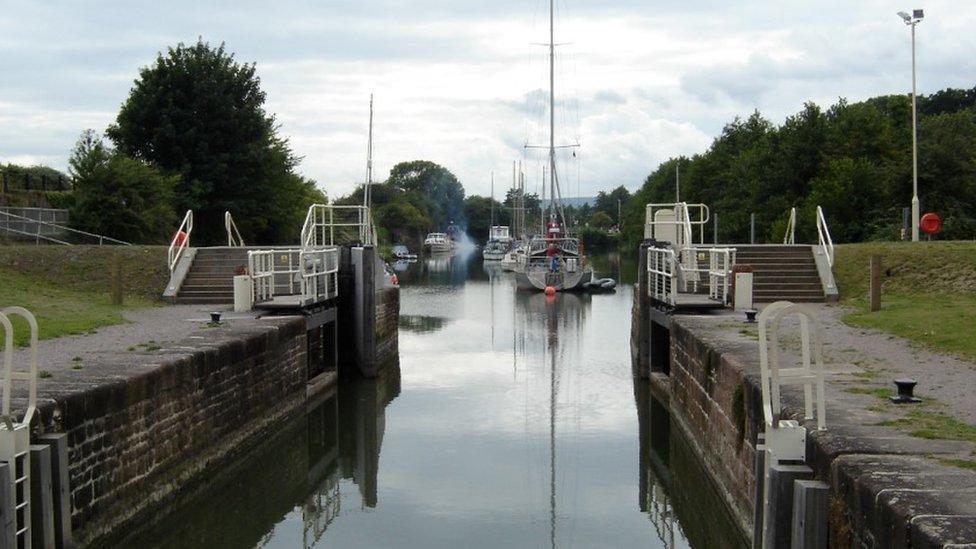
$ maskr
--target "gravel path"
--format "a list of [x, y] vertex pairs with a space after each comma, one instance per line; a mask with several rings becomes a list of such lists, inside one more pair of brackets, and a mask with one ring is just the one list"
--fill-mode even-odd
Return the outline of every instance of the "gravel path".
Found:
[[[185, 338], [206, 325], [211, 311], [222, 311], [222, 321], [233, 322], [235, 318], [255, 318], [253, 313], [233, 313], [229, 305], [177, 305], [142, 309], [134, 309], [122, 313], [127, 323], [99, 328], [96, 333], [88, 335], [69, 336], [38, 342], [38, 369], [51, 372], [68, 369], [96, 358], [100, 353], [123, 351], [131, 347], [173, 342]], [[14, 352], [16, 364], [27, 364], [28, 356], [27, 347]], [[77, 361], [74, 357], [80, 357], [82, 361]]]
[[976, 425], [976, 399], [973, 394], [976, 389], [976, 365], [955, 356], [928, 350], [907, 340], [879, 331], [848, 326], [840, 319], [852, 309], [841, 306], [821, 306], [821, 319], [824, 329], [824, 346], [825, 362], [846, 362], [878, 375], [871, 383], [894, 390], [893, 379], [907, 376], [919, 380], [915, 395], [933, 398], [946, 405], [946, 412], [960, 420]]

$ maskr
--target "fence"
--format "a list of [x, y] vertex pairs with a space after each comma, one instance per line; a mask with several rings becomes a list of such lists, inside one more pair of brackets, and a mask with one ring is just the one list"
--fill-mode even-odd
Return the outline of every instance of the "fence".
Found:
[[87, 232], [65, 226], [68, 221], [68, 210], [36, 208], [1, 207], [0, 212], [0, 235], [9, 240], [32, 241], [36, 244], [60, 244], [65, 245], [80, 244], [103, 245], [108, 244], [129, 245], [127, 242], [102, 235]]
[[308, 248], [343, 245], [347, 244], [372, 245], [376, 244], [376, 237], [369, 207], [360, 206], [332, 205], [315, 204], [309, 207], [303, 226], [301, 236], [301, 247]]
[[72, 189], [70, 179], [62, 174], [43, 174], [31, 173], [29, 170], [15, 167], [0, 168], [0, 193], [23, 191], [63, 191]]

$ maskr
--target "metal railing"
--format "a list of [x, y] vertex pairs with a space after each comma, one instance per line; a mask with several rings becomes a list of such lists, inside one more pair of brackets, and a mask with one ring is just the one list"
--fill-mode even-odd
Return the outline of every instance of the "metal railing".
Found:
[[[0, 226], [7, 237], [14, 235], [18, 238], [28, 240], [33, 239], [36, 245], [42, 242], [65, 245], [80, 244], [103, 244], [130, 245], [130, 243], [110, 237], [72, 228], [56, 223], [43, 220], [39, 217], [35, 218], [11, 213], [9, 209], [0, 209]], [[22, 210], [59, 211], [44, 209], [26, 209]], [[83, 242], [71, 242], [75, 240], [81, 239]]]
[[676, 279], [677, 275], [675, 251], [669, 248], [649, 247], [647, 261], [648, 283], [648, 295], [653, 299], [671, 306], [675, 305], [677, 290]]
[[708, 272], [709, 280], [709, 296], [713, 299], [719, 300], [724, 304], [729, 303], [729, 293], [731, 272], [731, 268], [734, 263], [736, 250], [733, 248], [711, 248], [708, 250], [709, 256], [709, 268]]
[[[736, 249], [727, 247], [715, 248], [704, 248], [688, 247], [676, 252], [672, 247], [649, 247], [647, 261], [649, 296], [668, 305], [675, 305], [677, 293], [698, 293], [700, 284], [707, 279], [708, 297], [727, 305], [729, 299], [731, 268], [735, 261]], [[707, 266], [703, 266], [707, 256]]]
[[171, 272], [174, 270], [184, 250], [189, 247], [191, 234], [193, 229], [193, 211], [188, 209], [180, 226], [174, 234], [168, 249], [168, 265]]
[[[0, 327], [3, 331], [2, 414], [0, 418], [0, 463], [7, 464], [9, 486], [7, 492], [9, 500], [5, 507], [13, 511], [9, 519], [13, 522], [15, 547], [30, 547], [31, 533], [30, 424], [36, 412], [37, 384], [37, 356], [38, 324], [33, 314], [23, 307], [13, 306], [0, 309]], [[29, 366], [27, 370], [15, 369], [13, 362], [13, 327], [9, 315], [21, 316], [27, 323], [30, 330]], [[22, 419], [18, 421], [12, 416], [11, 403], [15, 381], [26, 381], [28, 385], [28, 399], [26, 411]]]
[[[699, 243], [704, 244], [704, 229], [710, 218], [710, 211], [707, 205], [698, 203], [694, 204], [680, 203], [657, 203], [647, 204], [645, 208], [645, 220], [644, 239], [654, 238], [660, 240], [658, 232], [673, 226], [676, 241], [671, 243], [679, 247], [689, 246], [694, 244], [693, 226], [699, 226]], [[659, 214], [663, 216], [662, 220], [655, 219]], [[693, 219], [692, 212], [696, 213]]]
[[796, 215], [796, 207], [791, 208], [787, 226], [783, 241], [783, 245], [791, 245], [795, 244], [795, 237]]
[[242, 247], [246, 245], [238, 230], [231, 214], [229, 211], [225, 211], [224, 220], [225, 228], [227, 236], [227, 247]]
[[377, 241], [369, 207], [357, 205], [338, 205], [314, 204], [309, 207], [301, 232], [301, 247], [310, 248], [348, 244], [358, 244], [366, 246], [375, 245]]
[[315, 249], [257, 250], [248, 252], [248, 274], [252, 281], [254, 304], [268, 303], [280, 298], [290, 304], [299, 305], [306, 305], [323, 301], [336, 297], [338, 292], [339, 249], [334, 247]]
[[834, 245], [828, 229], [822, 208], [818, 205], [816, 209], [817, 217], [817, 226], [819, 245], [826, 256], [828, 260], [829, 265], [833, 267], [834, 259]]

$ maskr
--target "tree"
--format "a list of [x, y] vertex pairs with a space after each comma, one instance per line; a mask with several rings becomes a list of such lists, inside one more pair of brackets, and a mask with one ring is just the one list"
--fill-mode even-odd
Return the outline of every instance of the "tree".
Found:
[[492, 222], [491, 217], [492, 207], [494, 207], [494, 225], [510, 225], [510, 212], [500, 203], [488, 197], [472, 195], [466, 198], [464, 202], [464, 211], [469, 235], [477, 242], [483, 242], [487, 240], [489, 235], [489, 227]]
[[618, 223], [618, 205], [621, 205], [629, 200], [631, 196], [630, 192], [622, 185], [614, 189], [608, 193], [604, 191], [599, 191], [596, 198], [595, 210], [604, 213]]
[[74, 202], [71, 208], [71, 225], [86, 231], [130, 242], [161, 244], [167, 242], [177, 220], [171, 205], [174, 188], [178, 181], [178, 176], [166, 176], [152, 166], [109, 149], [93, 130], [86, 130], [78, 141], [69, 161], [70, 173], [74, 180]]
[[614, 220], [609, 215], [602, 211], [598, 211], [592, 215], [589, 220], [589, 225], [599, 229], [608, 229], [614, 224]]
[[374, 219], [379, 226], [384, 229], [393, 241], [400, 242], [418, 241], [421, 232], [425, 231], [430, 227], [432, 222], [430, 218], [410, 203], [402, 202], [391, 202], [375, 209]]
[[416, 160], [397, 164], [391, 169], [387, 184], [408, 194], [415, 193], [425, 199], [429, 207], [428, 212], [432, 219], [435, 227], [443, 228], [452, 221], [461, 226], [465, 226], [464, 209], [464, 188], [453, 173], [432, 161]]
[[216, 48], [200, 40], [188, 46], [181, 43], [158, 56], [153, 64], [142, 69], [114, 124], [108, 128], [107, 134], [122, 154], [153, 164], [167, 173], [179, 174], [173, 203], [179, 211], [194, 209], [196, 221], [194, 235], [200, 243], [215, 243], [223, 240], [223, 211], [232, 211], [245, 240], [276, 244], [297, 239], [304, 211], [310, 203], [325, 199], [314, 183], [296, 174], [295, 169], [300, 159], [293, 154], [287, 140], [277, 135], [276, 119], [264, 111], [265, 93], [261, 89], [255, 65], [238, 63], [222, 44]]

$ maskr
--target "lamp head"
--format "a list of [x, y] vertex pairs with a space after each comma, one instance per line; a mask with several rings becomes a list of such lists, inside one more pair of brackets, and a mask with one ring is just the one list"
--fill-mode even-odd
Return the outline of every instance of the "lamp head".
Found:
[[920, 9], [914, 9], [913, 12], [913, 19], [918, 20], [922, 20], [924, 17], [924, 10]]
[[907, 23], [910, 23], [912, 18], [907, 12], [901, 11], [896, 14], [900, 17]]

